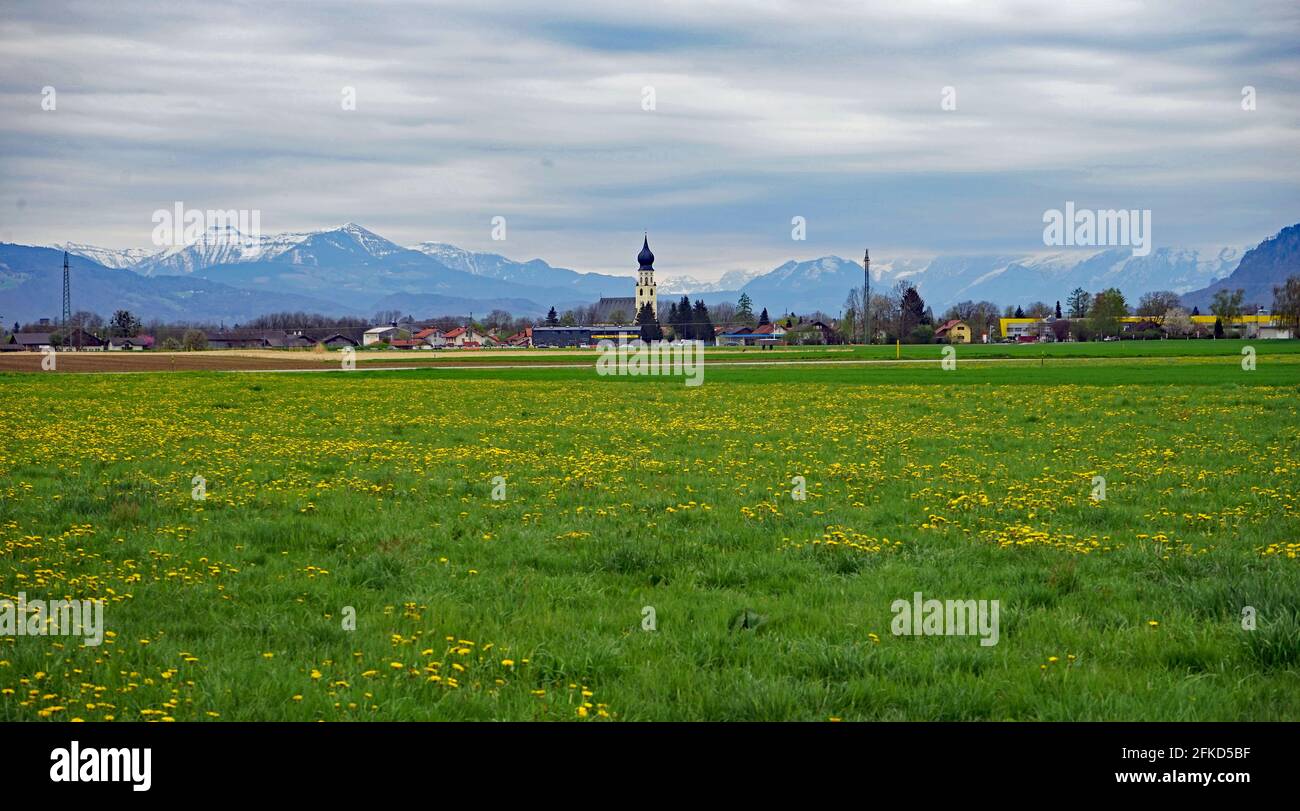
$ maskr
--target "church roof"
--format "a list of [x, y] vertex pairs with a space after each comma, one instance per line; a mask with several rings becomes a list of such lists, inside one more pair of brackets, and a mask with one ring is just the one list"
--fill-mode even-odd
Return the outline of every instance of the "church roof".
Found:
[[637, 314], [636, 301], [635, 297], [600, 297], [594, 308], [594, 315], [597, 322], [608, 322], [615, 312], [621, 311], [625, 319], [634, 319]]
[[643, 247], [638, 255], [638, 259], [641, 270], [653, 270], [654, 255], [648, 245], [648, 234], [643, 241]]

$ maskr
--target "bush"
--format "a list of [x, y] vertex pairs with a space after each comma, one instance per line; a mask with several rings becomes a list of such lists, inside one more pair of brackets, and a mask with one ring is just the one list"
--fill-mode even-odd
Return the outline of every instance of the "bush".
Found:
[[913, 329], [908, 337], [910, 343], [926, 344], [933, 342], [934, 332], [934, 327], [930, 325], [919, 325]]

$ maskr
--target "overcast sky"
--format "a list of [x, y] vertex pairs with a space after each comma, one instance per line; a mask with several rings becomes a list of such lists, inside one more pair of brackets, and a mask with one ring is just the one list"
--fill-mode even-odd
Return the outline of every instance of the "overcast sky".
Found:
[[[149, 247], [153, 212], [181, 201], [193, 208], [260, 209], [263, 233], [317, 229], [354, 221], [402, 244], [433, 240], [591, 271], [633, 273], [642, 230], [648, 228], [661, 273], [711, 279], [728, 269], [760, 269], [832, 253], [856, 259], [869, 244], [874, 258], [956, 252], [1042, 251], [1043, 211], [1073, 201], [1081, 208], [1151, 209], [1156, 246], [1204, 247], [1255, 243], [1300, 218], [1300, 2], [1275, 2], [814, 2], [467, 2], [132, 2], [4, 2], [0, 12], [0, 240], [35, 244], [72, 241], [115, 247]], [[794, 216], [807, 218], [807, 241], [790, 239]], [[506, 240], [493, 242], [491, 220], [506, 217]], [[956, 110], [942, 110], [944, 87], [955, 88]], [[1243, 110], [1242, 91], [1254, 86], [1257, 109]], [[56, 110], [41, 109], [46, 86], [55, 88]], [[355, 88], [356, 110], [343, 110], [344, 88]]]

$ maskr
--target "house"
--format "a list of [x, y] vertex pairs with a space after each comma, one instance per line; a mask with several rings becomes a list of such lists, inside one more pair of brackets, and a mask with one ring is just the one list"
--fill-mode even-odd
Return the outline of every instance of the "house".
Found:
[[395, 338], [389, 342], [391, 348], [402, 350], [432, 350], [433, 346], [423, 340], [412, 338], [402, 339], [404, 338]]
[[156, 340], [151, 336], [142, 334], [134, 337], [117, 337], [108, 339], [106, 347], [109, 351], [132, 350], [139, 350], [152, 349]]
[[265, 331], [253, 330], [233, 330], [223, 332], [207, 333], [207, 340], [210, 348], [219, 349], [299, 348], [314, 345], [314, 341], [299, 334], [292, 335], [283, 331], [269, 330]]
[[431, 348], [440, 348], [446, 345], [446, 339], [441, 330], [433, 327], [429, 327], [417, 331], [411, 338], [423, 342]]
[[521, 331], [511, 336], [506, 339], [506, 344], [512, 347], [530, 347], [533, 345], [532, 341], [533, 331], [533, 327], [526, 327]]
[[52, 334], [47, 332], [39, 333], [15, 333], [10, 336], [10, 343], [18, 345], [25, 351], [40, 351], [47, 348], [52, 349]]
[[61, 339], [59, 349], [66, 351], [74, 350], [85, 351], [99, 351], [105, 348], [105, 342], [98, 337], [78, 327], [65, 333]]
[[715, 327], [715, 340], [718, 346], [768, 346], [778, 344], [785, 338], [787, 331], [786, 327], [779, 323], [770, 323], [752, 327], [744, 326], [736, 328]]
[[784, 338], [786, 331], [785, 327], [779, 323], [770, 323], [760, 325], [753, 330], [752, 335], [755, 336], [754, 343], [757, 345], [773, 345], [780, 342]]
[[458, 327], [444, 333], [445, 345], [461, 348], [477, 348], [482, 346], [489, 340], [487, 336], [476, 331], [471, 327]]
[[748, 344], [752, 345], [751, 337], [754, 332], [752, 328], [745, 326], [729, 329], [721, 327], [715, 329], [715, 343], [719, 346], [742, 346]]
[[327, 337], [321, 341], [326, 347], [333, 348], [338, 348], [346, 346], [353, 347], [358, 346], [358, 342], [351, 338], [340, 333], [336, 333]]
[[946, 322], [937, 328], [934, 335], [935, 339], [954, 344], [960, 343], [965, 344], [971, 343], [971, 329], [965, 322], [959, 319], [954, 319]]
[[390, 325], [373, 327], [366, 330], [363, 335], [363, 344], [367, 346], [382, 342], [391, 342], [399, 333], [398, 327], [394, 324]]

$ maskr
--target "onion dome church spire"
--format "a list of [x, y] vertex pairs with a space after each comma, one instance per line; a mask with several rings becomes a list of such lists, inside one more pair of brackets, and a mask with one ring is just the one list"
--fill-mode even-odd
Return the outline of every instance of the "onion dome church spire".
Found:
[[654, 254], [650, 249], [648, 245], [648, 234], [644, 238], [643, 247], [638, 255], [638, 259], [640, 266], [640, 270], [649, 270], [653, 271]]
[[649, 304], [652, 313], [657, 316], [657, 297], [653, 263], [655, 258], [648, 245], [648, 233], [644, 239], [642, 248], [638, 256], [639, 268], [636, 289], [635, 304], [638, 315], [644, 305]]

